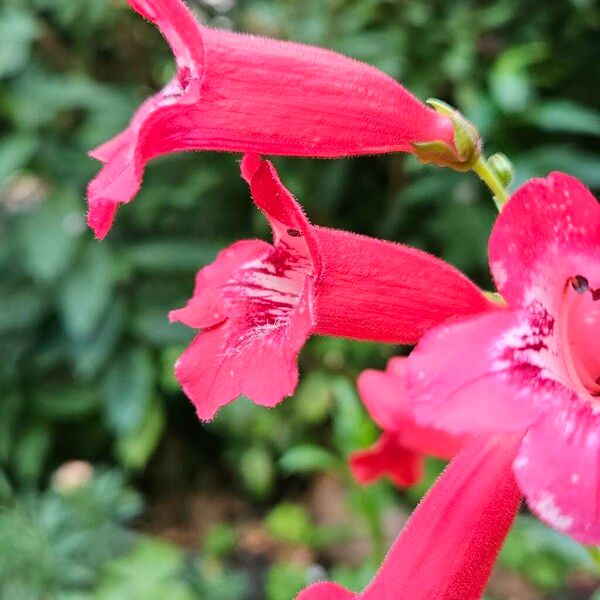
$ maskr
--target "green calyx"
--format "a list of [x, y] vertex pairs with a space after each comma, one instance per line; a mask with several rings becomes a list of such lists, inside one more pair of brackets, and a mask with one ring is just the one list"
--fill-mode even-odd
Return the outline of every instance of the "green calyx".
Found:
[[454, 125], [454, 147], [440, 140], [412, 144], [414, 153], [421, 162], [434, 164], [438, 166], [448, 167], [461, 172], [470, 171], [481, 154], [481, 141], [477, 129], [463, 117], [461, 113], [446, 103], [436, 99], [430, 99], [426, 102], [436, 111], [449, 117]]
[[514, 169], [512, 163], [504, 153], [496, 153], [489, 157], [487, 161], [488, 165], [501, 182], [506, 189], [512, 181], [514, 174]]

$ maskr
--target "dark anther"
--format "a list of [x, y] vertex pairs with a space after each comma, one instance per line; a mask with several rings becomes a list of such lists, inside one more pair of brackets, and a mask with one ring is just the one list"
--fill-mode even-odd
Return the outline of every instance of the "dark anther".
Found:
[[299, 230], [291, 228], [290, 227], [287, 231], [287, 234], [292, 237], [301, 237], [302, 235], [302, 234]]
[[575, 275], [571, 280], [571, 284], [573, 288], [577, 293], [581, 294], [585, 293], [590, 290], [588, 280], [584, 277], [580, 275]]

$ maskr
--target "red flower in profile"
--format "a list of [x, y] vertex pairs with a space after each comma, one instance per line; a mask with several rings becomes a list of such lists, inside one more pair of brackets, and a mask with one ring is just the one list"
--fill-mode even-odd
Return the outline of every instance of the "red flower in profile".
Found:
[[238, 242], [221, 252], [215, 262], [199, 271], [193, 296], [186, 307], [170, 312], [170, 319], [202, 330], [177, 362], [176, 375], [185, 392], [195, 405], [200, 419], [211, 419], [219, 407], [244, 394], [260, 405], [273, 406], [294, 391], [298, 378], [297, 355], [308, 337], [313, 333], [393, 343], [416, 343], [426, 330], [452, 316], [487, 311], [491, 304], [474, 284], [451, 266], [419, 250], [350, 233], [311, 225], [290, 193], [279, 180], [273, 166], [256, 155], [247, 155], [242, 162], [242, 174], [249, 183], [254, 201], [268, 220], [273, 231], [273, 245], [257, 240]]
[[521, 495], [512, 472], [512, 465], [519, 441], [519, 436], [496, 436], [474, 440], [453, 460], [418, 506], [391, 548], [375, 577], [365, 590], [356, 594], [334, 583], [316, 583], [299, 594], [298, 600], [480, 600], [500, 547], [512, 524], [520, 503]]
[[299, 156], [330, 157], [412, 150], [412, 143], [439, 141], [454, 149], [452, 120], [424, 105], [390, 77], [374, 68], [331, 51], [304, 45], [210, 29], [200, 25], [181, 0], [129, 0], [130, 5], [159, 28], [172, 48], [179, 71], [173, 80], [138, 109], [126, 130], [90, 153], [106, 165], [88, 187], [88, 223], [99, 239], [109, 232], [118, 204], [131, 201], [139, 189], [145, 164], [159, 155], [188, 150], [213, 150]]
[[433, 456], [448, 460], [454, 457], [464, 445], [466, 441], [465, 436], [455, 436], [441, 430], [422, 426], [417, 424], [405, 390], [405, 382], [406, 358], [396, 357], [389, 361], [386, 371], [366, 370], [358, 378], [358, 387], [361, 398], [370, 415], [382, 430], [379, 440], [370, 448], [354, 452], [350, 458], [350, 466], [353, 474], [360, 483], [368, 483], [387, 475], [398, 487], [409, 487], [419, 482], [423, 475], [425, 456]]
[[498, 289], [508, 304], [505, 310], [455, 320], [429, 331], [407, 360], [407, 391], [419, 422], [457, 433], [526, 432], [514, 464], [515, 475], [532, 510], [545, 522], [585, 543], [600, 543], [600, 499], [598, 483], [600, 455], [600, 205], [582, 183], [569, 176], [555, 172], [545, 179], [534, 179], [522, 186], [510, 199], [498, 217], [489, 242], [490, 267]]

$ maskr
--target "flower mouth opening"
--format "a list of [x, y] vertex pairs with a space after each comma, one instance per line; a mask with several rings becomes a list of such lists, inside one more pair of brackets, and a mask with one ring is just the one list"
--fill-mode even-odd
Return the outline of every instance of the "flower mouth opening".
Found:
[[580, 383], [587, 393], [595, 398], [600, 397], [600, 287], [596, 288], [592, 287], [586, 276], [578, 274], [568, 279], [563, 293], [564, 309], [563, 334], [566, 338], [567, 362], [573, 378]]

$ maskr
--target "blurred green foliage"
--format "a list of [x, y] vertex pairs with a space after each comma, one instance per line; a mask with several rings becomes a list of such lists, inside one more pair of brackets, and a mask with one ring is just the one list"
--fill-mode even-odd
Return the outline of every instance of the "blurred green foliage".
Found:
[[[382, 517], [390, 507], [415, 504], [441, 466], [431, 462], [427, 482], [402, 498], [385, 483], [361, 491], [349, 478], [345, 461], [351, 450], [368, 445], [377, 436], [353, 389], [354, 378], [365, 367], [382, 367], [395, 348], [327, 339], [312, 340], [301, 356], [302, 381], [295, 398], [269, 412], [242, 400], [224, 409], [213, 423], [201, 425], [173, 379], [172, 364], [193, 334], [183, 326], [167, 324], [166, 311], [182, 305], [191, 292], [195, 270], [211, 261], [222, 246], [239, 238], [268, 235], [267, 226], [251, 205], [234, 156], [193, 154], [165, 158], [149, 166], [140, 197], [120, 211], [117, 225], [107, 241], [98, 244], [84, 227], [84, 189], [99, 167], [85, 152], [121, 129], [141, 101], [170, 78], [175, 66], [159, 34], [118, 0], [5, 0], [0, 5], [0, 502], [0, 597], [5, 598], [201, 598], [205, 600], [286, 600], [324, 572], [312, 563], [323, 562], [334, 578], [357, 589], [368, 580], [387, 543]], [[555, 169], [569, 171], [597, 190], [600, 186], [599, 4], [593, 0], [522, 1], [428, 0], [188, 0], [198, 17], [208, 24], [327, 46], [371, 63], [402, 81], [421, 98], [440, 97], [459, 107], [481, 130], [488, 152], [503, 151], [514, 161], [517, 183]], [[495, 210], [475, 177], [427, 167], [403, 155], [332, 161], [275, 159], [282, 176], [316, 222], [405, 242], [441, 255], [484, 285], [489, 285], [485, 248]], [[534, 597], [575, 598], [569, 578], [574, 570], [590, 570], [579, 549], [532, 520], [518, 522], [502, 557], [510, 572], [524, 574]], [[242, 504], [279, 551], [248, 560], [240, 536], [240, 519], [225, 515], [207, 534], [187, 541], [185, 551], [167, 539], [172, 528], [190, 532], [190, 521], [169, 525], [185, 499], [201, 490], [227, 494]], [[316, 523], [304, 498], [322, 481], [337, 480], [345, 491], [335, 500], [349, 510], [337, 525]], [[73, 458], [103, 466], [75, 490], [58, 492], [49, 475]], [[328, 552], [326, 547], [355, 536], [370, 539], [371, 551], [356, 566]], [[299, 546], [309, 552], [308, 559], [289, 558]], [[132, 486], [145, 496], [148, 509], [143, 512]]]

